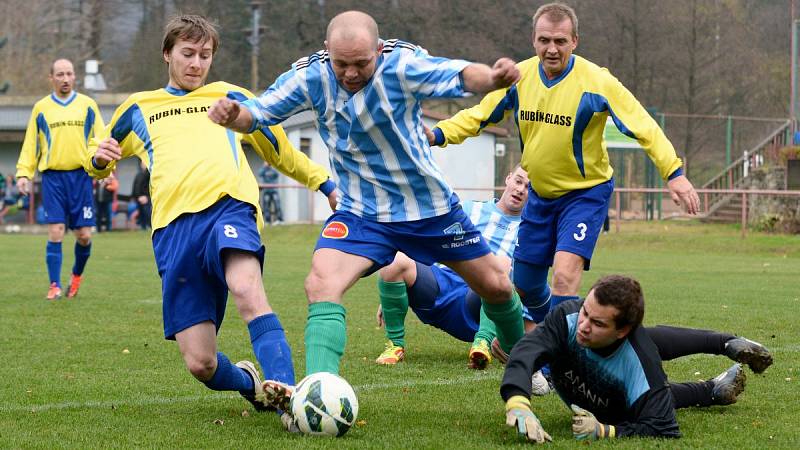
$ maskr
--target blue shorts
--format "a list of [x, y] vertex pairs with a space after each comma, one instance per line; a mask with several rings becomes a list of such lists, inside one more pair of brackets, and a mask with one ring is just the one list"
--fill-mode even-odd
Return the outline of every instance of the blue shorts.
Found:
[[462, 341], [471, 342], [479, 328], [479, 317], [480, 301], [475, 305], [469, 305], [466, 299], [469, 288], [464, 280], [457, 274], [448, 268], [443, 268], [436, 265], [431, 266], [416, 263], [417, 277], [415, 284], [408, 289], [409, 305], [421, 322], [435, 327]]
[[82, 168], [68, 171], [48, 170], [42, 172], [42, 199], [45, 215], [45, 222], [49, 224], [64, 224], [72, 230], [84, 227], [96, 226], [93, 206], [94, 202], [93, 195], [92, 180]]
[[164, 228], [158, 229], [153, 235], [154, 254], [162, 285], [164, 334], [166, 339], [174, 340], [175, 334], [189, 327], [207, 321], [212, 321], [218, 331], [223, 320], [227, 301], [228, 291], [223, 264], [222, 251], [226, 249], [237, 249], [253, 253], [263, 266], [264, 252], [257, 226], [254, 206], [225, 196], [205, 211], [183, 214]]
[[545, 199], [540, 197], [530, 188], [527, 202], [522, 213], [522, 219], [518, 233], [518, 243], [515, 249], [514, 258], [528, 263], [552, 266], [555, 252], [564, 251], [582, 256], [585, 261], [584, 269], [589, 270], [591, 257], [607, 213], [611, 195], [614, 189], [614, 181], [612, 179], [594, 187], [570, 192], [556, 199]]
[[327, 221], [318, 239], [315, 250], [322, 248], [330, 248], [365, 257], [373, 261], [374, 265], [364, 276], [368, 275], [392, 262], [397, 251], [401, 251], [414, 260], [430, 266], [434, 262], [470, 260], [483, 256], [491, 252], [481, 233], [477, 230], [461, 207], [457, 206], [448, 213], [440, 216], [414, 221], [384, 223], [367, 220], [345, 211], [336, 211]]

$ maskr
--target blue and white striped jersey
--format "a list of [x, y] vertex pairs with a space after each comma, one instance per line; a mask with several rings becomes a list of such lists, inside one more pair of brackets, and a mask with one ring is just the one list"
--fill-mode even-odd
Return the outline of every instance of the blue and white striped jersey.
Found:
[[516, 244], [519, 225], [521, 221], [521, 215], [506, 215], [496, 206], [497, 200], [478, 202], [466, 200], [462, 202], [462, 207], [470, 219], [486, 240], [491, 250], [494, 254], [507, 257], [513, 259], [514, 248]]
[[438, 216], [449, 212], [458, 200], [434, 160], [422, 126], [421, 100], [435, 97], [461, 97], [466, 95], [460, 73], [470, 62], [429, 56], [421, 47], [397, 40], [386, 40], [377, 61], [375, 73], [366, 86], [356, 93], [350, 93], [337, 82], [327, 51], [320, 51], [298, 61], [259, 97], [243, 102], [255, 119], [254, 128], [277, 124], [301, 111], [312, 110], [316, 114], [319, 133], [329, 149], [329, 156], [336, 183], [342, 194], [339, 208], [369, 220], [384, 222], [410, 221]]

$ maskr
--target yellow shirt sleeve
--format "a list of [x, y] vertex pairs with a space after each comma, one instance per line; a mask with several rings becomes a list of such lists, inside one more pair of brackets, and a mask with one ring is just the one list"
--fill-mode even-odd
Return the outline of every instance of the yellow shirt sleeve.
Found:
[[486, 126], [497, 124], [506, 118], [510, 113], [514, 111], [516, 94], [516, 88], [512, 87], [493, 91], [486, 95], [478, 105], [462, 110], [451, 118], [439, 122], [436, 127], [440, 129], [444, 136], [444, 142], [439, 145], [444, 148], [447, 144], [460, 144], [467, 138], [479, 135]]
[[310, 189], [317, 190], [330, 176], [329, 172], [321, 165], [313, 161], [306, 155], [295, 148], [291, 143], [280, 124], [257, 130], [253, 133], [244, 135], [244, 140], [252, 145], [257, 154], [280, 172], [304, 185]]
[[612, 117], [616, 126], [623, 133], [636, 139], [658, 169], [662, 179], [666, 180], [673, 172], [682, 166], [682, 161], [677, 155], [673, 146], [657, 123], [629, 90], [611, 74], [604, 70], [607, 75], [605, 89], [610, 108], [616, 117]]
[[[121, 117], [128, 113], [130, 108], [137, 107], [133, 95], [116, 109], [108, 126], [103, 126], [102, 118], [98, 119], [92, 132], [94, 135], [89, 142], [87, 154], [83, 162], [83, 166], [86, 172], [95, 179], [102, 179], [108, 177], [113, 171], [118, 161], [112, 161], [104, 168], [99, 168], [94, 165], [93, 158], [97, 151], [98, 145], [105, 140], [113, 137], [115, 131], [119, 132], [118, 128], [118, 124]], [[122, 159], [144, 152], [144, 144], [138, 137], [136, 133], [128, 132], [124, 136], [121, 142], [118, 142], [122, 151]]]
[[37, 118], [39, 114], [38, 103], [33, 109], [26, 128], [26, 132], [17, 166], [16, 178], [24, 177], [30, 179], [34, 176], [39, 157], [39, 132], [37, 122]]

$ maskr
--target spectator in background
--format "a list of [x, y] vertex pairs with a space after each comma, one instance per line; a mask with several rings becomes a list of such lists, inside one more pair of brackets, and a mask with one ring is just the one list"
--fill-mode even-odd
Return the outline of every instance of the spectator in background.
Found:
[[135, 203], [136, 207], [136, 222], [142, 230], [151, 229], [151, 220], [150, 179], [150, 173], [144, 161], [140, 162], [140, 169], [134, 179], [131, 196], [131, 202]]
[[[264, 214], [265, 222], [270, 223], [283, 221], [280, 199], [277, 189], [273, 187], [261, 188], [261, 195], [262, 209]], [[278, 171], [265, 161], [258, 173], [259, 178], [263, 184], [277, 184], [279, 176]]]
[[111, 231], [113, 218], [113, 204], [115, 201], [119, 185], [120, 184], [112, 172], [108, 177], [95, 182], [94, 191], [97, 215], [97, 232], [102, 232], [104, 225], [107, 232]]

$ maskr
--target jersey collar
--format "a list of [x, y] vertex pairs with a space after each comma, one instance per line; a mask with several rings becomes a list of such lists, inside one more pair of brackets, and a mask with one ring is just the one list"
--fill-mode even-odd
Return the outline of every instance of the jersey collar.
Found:
[[176, 96], [183, 96], [191, 92], [192, 91], [189, 91], [173, 87], [169, 85], [168, 85], [163, 89], [169, 93]]
[[541, 61], [540, 61], [538, 66], [540, 78], [542, 82], [546, 87], [550, 88], [556, 85], [570, 73], [574, 65], [575, 55], [571, 55], [567, 66], [565, 70], [557, 77], [552, 80], [548, 79], [543, 69]]
[[77, 93], [73, 90], [70, 94], [66, 100], [62, 100], [57, 96], [55, 92], [51, 93], [51, 97], [54, 102], [62, 106], [68, 106], [76, 97]]

